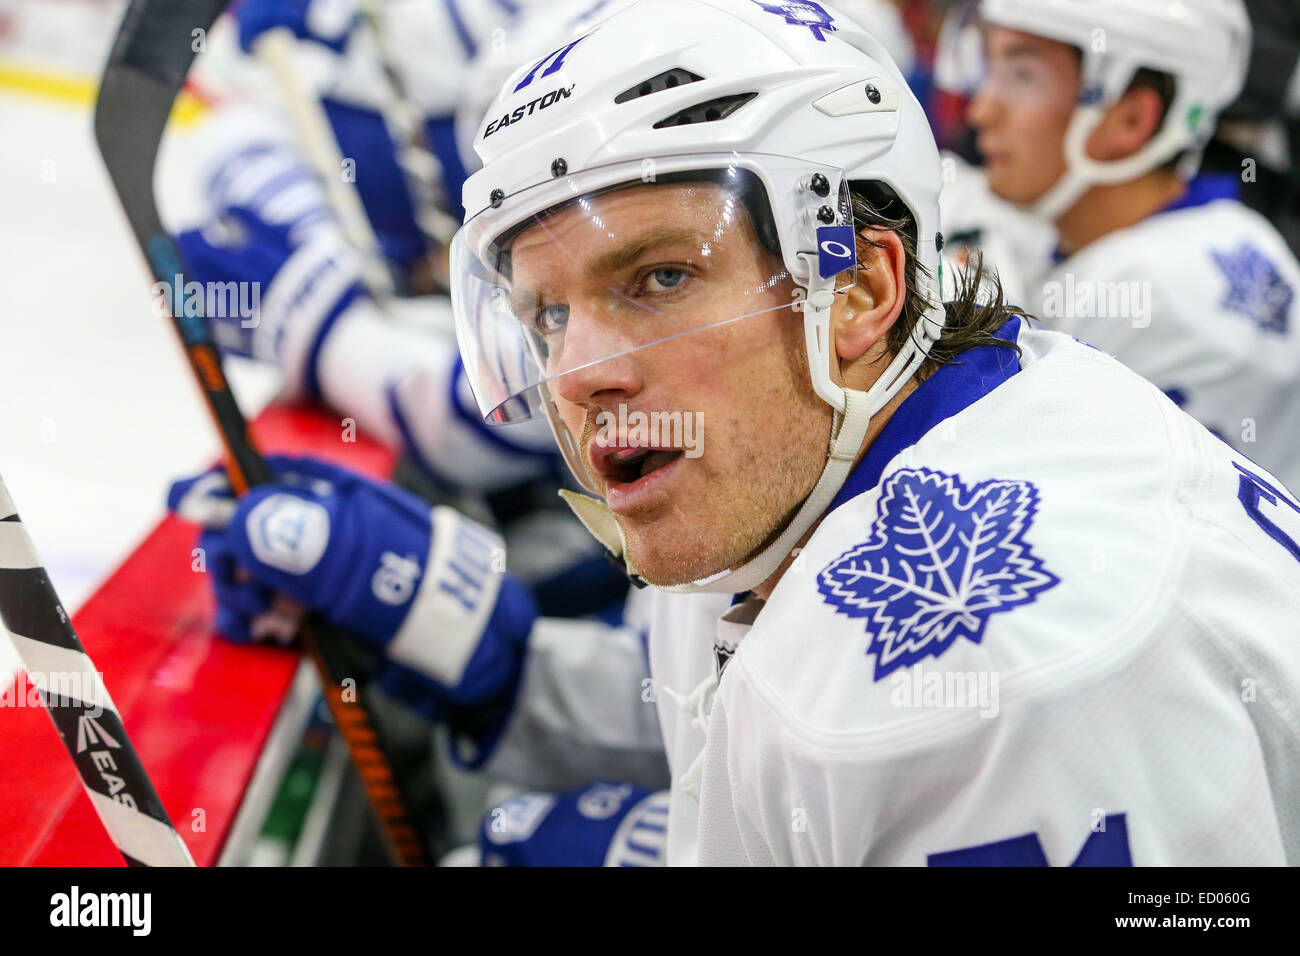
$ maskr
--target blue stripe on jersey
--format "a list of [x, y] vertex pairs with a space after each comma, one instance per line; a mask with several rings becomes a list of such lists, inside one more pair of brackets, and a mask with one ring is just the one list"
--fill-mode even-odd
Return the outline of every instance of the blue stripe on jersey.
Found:
[[227, 198], [223, 194], [230, 188], [230, 181], [243, 173], [251, 162], [275, 151], [275, 147], [268, 143], [257, 142], [240, 149], [225, 159], [206, 184], [208, 192], [215, 197]]
[[[1009, 348], [990, 345], [971, 349], [938, 369], [901, 404], [872, 444], [828, 509], [828, 513], [878, 485], [885, 467], [895, 456], [944, 421], [954, 416], [1003, 383], [1020, 370], [1018, 354]], [[1015, 342], [1022, 326], [1021, 317], [1015, 317], [1004, 324], [995, 334], [998, 339]]]
[[[361, 298], [369, 298], [369, 293], [358, 283], [354, 283], [334, 305], [319, 326], [312, 341], [304, 364], [303, 385], [308, 395], [319, 401], [322, 395], [319, 377], [319, 360], [327, 337], [342, 316]], [[304, 290], [300, 295], [305, 295], [308, 290]]]
[[446, 199], [454, 216], [463, 220], [464, 216], [462, 201], [463, 186], [468, 176], [456, 139], [454, 116], [429, 119], [425, 125], [426, 136], [430, 147], [442, 168], [442, 184]]
[[454, 369], [449, 379], [450, 383], [449, 406], [453, 413], [477, 435], [490, 445], [510, 453], [522, 456], [547, 460], [559, 459], [559, 447], [546, 449], [525, 447], [510, 441], [499, 433], [504, 429], [486, 424], [478, 413], [477, 409], [467, 409], [462, 405], [459, 395], [459, 385], [465, 373], [462, 357], [458, 355]]
[[[1184, 209], [1198, 207], [1220, 199], [1240, 200], [1240, 182], [1235, 173], [1206, 173], [1196, 175], [1188, 182], [1186, 192], [1178, 199], [1152, 214], [1152, 216]], [[1059, 264], [1069, 258], [1058, 245], [1052, 250], [1051, 259], [1054, 264]]]
[[1204, 205], [1219, 199], [1240, 199], [1240, 183], [1235, 173], [1198, 174], [1188, 182], [1186, 192], [1178, 199], [1158, 211], [1155, 215]]
[[457, 4], [456, 0], [442, 0], [449, 18], [461, 43], [465, 50], [468, 58], [472, 59], [476, 56], [477, 48], [473, 38], [469, 32]]
[[438, 470], [434, 463], [425, 456], [414, 438], [414, 434], [398, 400], [395, 383], [391, 383], [386, 386], [385, 393], [391, 416], [398, 429], [410, 459], [438, 491], [448, 495], [456, 492], [457, 486]]

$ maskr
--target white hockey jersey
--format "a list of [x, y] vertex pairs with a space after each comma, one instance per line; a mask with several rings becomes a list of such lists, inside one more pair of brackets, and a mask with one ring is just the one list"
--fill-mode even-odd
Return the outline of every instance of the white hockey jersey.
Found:
[[1193, 180], [1183, 200], [1136, 225], [1101, 238], [1059, 264], [1034, 285], [1035, 299], [1025, 305], [1046, 323], [1110, 353], [1155, 384], [1197, 420], [1294, 487], [1300, 486], [1300, 310], [1296, 304], [1300, 268], [1281, 236], [1267, 220], [1233, 198], [1238, 184], [1232, 177], [1203, 176]]
[[[654, 767], [653, 702], [672, 774], [667, 856], [672, 864], [1296, 864], [1300, 853], [1300, 506], [1271, 475], [1209, 434], [1147, 383], [1098, 351], [1016, 319], [1003, 330], [1023, 351], [982, 347], [936, 373], [898, 409], [769, 601], [736, 604], [726, 595], [638, 594], [649, 630], [649, 686], [631, 635], [543, 635], [529, 661], [513, 725], [500, 750], [519, 780], [536, 773], [557, 789], [594, 780], [616, 755], [623, 771]], [[528, 749], [552, 733], [577, 747]]]
[[989, 187], [985, 170], [971, 165], [956, 154], [944, 152], [941, 160], [943, 183], [939, 202], [944, 239], [942, 284], [945, 301], [957, 297], [957, 280], [977, 249], [982, 255], [986, 268], [996, 270], [1007, 302], [1026, 309], [1034, 301], [1033, 286], [1052, 265], [1052, 254], [1057, 242], [1056, 231], [1051, 224], [994, 195]]
[[[1021, 360], [985, 348], [935, 375], [903, 405], [855, 472], [849, 487], [739, 642], [722, 674], [709, 712], [696, 819], [679, 800], [669, 846], [675, 860], [716, 864], [1279, 864], [1300, 859], [1300, 508], [1271, 476], [1206, 433], [1147, 384], [1096, 352], [1049, 332], [1023, 330]], [[688, 754], [672, 755], [675, 775]]]

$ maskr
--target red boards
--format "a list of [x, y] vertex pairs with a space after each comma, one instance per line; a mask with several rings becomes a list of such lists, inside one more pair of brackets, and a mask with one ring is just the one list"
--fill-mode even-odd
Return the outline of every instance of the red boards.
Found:
[[[212, 634], [212, 598], [205, 576], [192, 570], [197, 528], [166, 516], [74, 617], [75, 628], [121, 712], [127, 729], [173, 822], [199, 865], [214, 865], [297, 666], [298, 655], [286, 650], [231, 645]], [[0, 865], [123, 865], [123, 859], [106, 836], [49, 718], [40, 707], [6, 706], [0, 712]], [[256, 441], [266, 451], [309, 454], [379, 476], [392, 473], [394, 453], [364, 437], [345, 434], [337, 419], [318, 412], [278, 407], [268, 410], [252, 425]], [[27, 702], [28, 683], [22, 675], [6, 703]]]

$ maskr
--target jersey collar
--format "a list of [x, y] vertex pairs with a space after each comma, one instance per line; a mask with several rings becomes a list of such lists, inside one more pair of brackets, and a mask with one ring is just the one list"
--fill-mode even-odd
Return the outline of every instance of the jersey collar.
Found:
[[1220, 199], [1238, 199], [1240, 193], [1238, 177], [1232, 173], [1213, 173], [1211, 174], [1198, 174], [1188, 182], [1186, 191], [1180, 198], [1162, 208], [1155, 215], [1201, 206]]
[[[1220, 199], [1238, 200], [1240, 196], [1240, 183], [1235, 173], [1203, 173], [1195, 176], [1188, 182], [1185, 192], [1177, 199], [1153, 213], [1149, 217], [1185, 209], [1201, 206]], [[1057, 244], [1051, 251], [1051, 260], [1053, 265], [1057, 265], [1069, 258]]]
[[[1017, 352], [1004, 347], [988, 345], [971, 349], [941, 367], [903, 401], [857, 465], [828, 509], [827, 514], [876, 486], [886, 466], [897, 454], [915, 443], [942, 422], [954, 416], [1002, 384], [1021, 369]], [[1022, 327], [1022, 318], [1018, 316], [1002, 324], [994, 337], [1014, 343]]]

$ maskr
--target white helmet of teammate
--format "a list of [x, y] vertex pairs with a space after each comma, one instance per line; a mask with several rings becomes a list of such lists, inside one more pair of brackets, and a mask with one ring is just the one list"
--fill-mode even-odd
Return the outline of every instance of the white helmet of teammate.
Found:
[[[579, 440], [562, 421], [552, 397], [558, 378], [651, 346], [689, 350], [680, 337], [759, 314], [739, 295], [732, 314], [700, 317], [665, 314], [619, 325], [609, 354], [565, 356], [562, 346], [569, 305], [550, 305], [521, 278], [512, 289], [514, 240], [562, 208], [590, 221], [573, 230], [589, 243], [606, 241], [612, 254], [629, 243], [600, 217], [600, 197], [628, 186], [707, 180], [728, 196], [691, 261], [703, 262], [739, 224], [737, 208], [760, 209], [767, 219], [752, 223], [778, 262], [753, 292], [793, 280], [803, 291], [793, 310], [801, 314], [813, 388], [834, 410], [826, 467], [812, 493], [775, 541], [740, 568], [674, 590], [746, 591], [767, 579], [830, 503], [856, 461], [869, 421], [917, 370], [944, 326], [939, 294], [939, 156], [924, 113], [882, 45], [837, 10], [819, 3], [748, 0], [645, 0], [624, 6], [585, 34], [513, 72], [480, 125], [475, 147], [484, 164], [465, 184], [466, 223], [451, 246], [452, 298], [465, 369], [486, 420], [500, 424], [546, 413], [575, 478], [596, 495]], [[926, 306], [906, 345], [868, 392], [847, 389], [833, 381], [830, 318], [836, 290], [852, 284], [856, 258], [849, 184], [865, 180], [886, 188], [905, 206], [916, 228], [919, 289]], [[612, 288], [596, 300], [610, 310], [628, 309], [621, 289]], [[589, 512], [579, 514], [616, 554], [623, 549], [595, 526]]]
[[[981, 0], [981, 17], [989, 23], [1067, 43], [1078, 48], [1082, 56], [1082, 77], [1078, 103], [1067, 130], [1065, 144], [1066, 174], [1031, 207], [1034, 213], [1053, 220], [1070, 208], [1091, 185], [1130, 181], [1185, 151], [1188, 155], [1179, 172], [1188, 179], [1196, 170], [1202, 149], [1212, 134], [1217, 116], [1240, 94], [1250, 56], [1251, 26], [1242, 0]], [[1086, 141], [1110, 107], [1123, 95], [1140, 67], [1171, 74], [1176, 90], [1161, 129], [1136, 154], [1117, 161], [1096, 161], [1086, 155]]]

